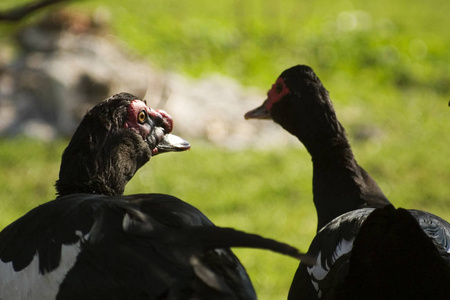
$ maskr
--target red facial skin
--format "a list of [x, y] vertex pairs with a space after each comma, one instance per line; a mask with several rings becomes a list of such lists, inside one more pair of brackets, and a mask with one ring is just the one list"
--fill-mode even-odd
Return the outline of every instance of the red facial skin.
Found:
[[171, 132], [173, 128], [173, 119], [168, 113], [163, 110], [155, 110], [148, 107], [143, 101], [139, 100], [132, 100], [128, 108], [128, 118], [124, 126], [126, 128], [130, 128], [134, 130], [138, 133], [145, 137], [149, 134], [151, 130], [151, 126], [145, 126], [146, 124], [149, 125], [146, 121], [144, 122], [139, 122], [138, 118], [140, 111], [145, 111], [150, 119], [152, 119], [156, 126], [162, 127], [166, 134]]
[[150, 117], [151, 110], [143, 101], [139, 100], [133, 100], [128, 107], [128, 116], [127, 120], [124, 125], [125, 128], [129, 128], [140, 134], [145, 140], [152, 130], [152, 128], [149, 123], [145, 122], [141, 123], [138, 120], [139, 113], [144, 110]]
[[279, 77], [276, 82], [272, 85], [272, 87], [268, 92], [267, 94], [268, 98], [265, 103], [265, 106], [268, 111], [270, 111], [274, 103], [278, 102], [281, 98], [290, 92], [286, 85], [285, 86], [284, 79], [280, 77]]
[[[131, 101], [128, 107], [128, 116], [127, 120], [124, 125], [124, 128], [129, 128], [142, 136], [145, 141], [155, 127], [161, 128], [156, 133], [159, 137], [159, 139], [162, 139], [163, 135], [167, 134], [171, 132], [173, 128], [173, 119], [168, 113], [163, 110], [155, 110], [147, 106], [143, 101], [137, 99], [132, 101]], [[143, 110], [146, 114], [146, 116], [143, 120], [139, 120], [139, 115]], [[152, 155], [156, 155], [159, 149], [155, 148], [152, 151]], [[151, 126], [152, 122], [148, 122], [148, 118], [153, 121], [153, 127]]]

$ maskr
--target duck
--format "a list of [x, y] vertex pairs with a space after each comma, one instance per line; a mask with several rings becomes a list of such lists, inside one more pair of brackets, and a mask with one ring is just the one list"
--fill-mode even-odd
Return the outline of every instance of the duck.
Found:
[[[300, 263], [294, 276], [288, 295], [288, 300], [309, 299], [416, 299], [417, 295], [429, 294], [424, 298], [443, 299], [438, 296], [448, 294], [447, 288], [435, 289], [436, 283], [446, 285], [448, 275], [450, 226], [446, 221], [428, 212], [394, 207], [371, 176], [356, 162], [343, 127], [338, 120], [328, 92], [311, 67], [304, 65], [297, 65], [282, 72], [268, 93], [268, 97], [261, 106], [245, 114], [245, 119], [271, 119], [300, 140], [312, 157], [313, 169], [313, 196], [318, 218], [317, 233], [306, 253], [317, 259], [316, 264], [311, 266]], [[417, 259], [432, 263], [427, 265], [439, 275], [432, 280], [426, 279], [426, 283], [408, 289], [408, 285], [423, 280], [421, 271], [425, 271], [424, 265], [415, 263]], [[384, 217], [383, 229], [376, 238], [370, 229]], [[397, 261], [407, 262], [390, 274], [392, 267]], [[408, 277], [402, 275], [403, 269], [416, 270]], [[395, 230], [399, 227], [403, 229], [403, 235], [399, 235]], [[375, 262], [383, 263], [377, 269], [373, 269]], [[384, 239], [388, 240], [380, 247], [378, 242]], [[419, 287], [423, 287], [425, 292], [417, 293]], [[389, 283], [391, 288], [379, 288]], [[411, 229], [411, 237], [407, 232], [406, 228]], [[388, 252], [390, 259], [385, 259]]]
[[0, 231], [0, 299], [211, 299], [211, 295], [216, 295], [218, 299], [256, 299], [256, 293], [246, 270], [229, 247], [239, 246], [260, 248], [275, 251], [298, 258], [302, 257], [295, 248], [270, 240], [257, 238], [253, 235], [216, 227], [200, 210], [172, 195], [160, 194], [145, 194], [123, 195], [125, 186], [138, 170], [154, 156], [168, 152], [181, 152], [190, 149], [190, 143], [171, 133], [174, 122], [168, 113], [148, 107], [146, 102], [129, 93], [119, 93], [97, 104], [83, 118], [62, 156], [59, 177], [55, 184], [57, 198], [34, 208]]

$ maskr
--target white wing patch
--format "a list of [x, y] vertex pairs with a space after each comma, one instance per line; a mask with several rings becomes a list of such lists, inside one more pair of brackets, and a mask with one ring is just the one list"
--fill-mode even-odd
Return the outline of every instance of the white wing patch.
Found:
[[[329, 271], [332, 267], [336, 260], [343, 255], [351, 251], [353, 246], [354, 238], [350, 240], [344, 240], [346, 239], [341, 240], [335, 249], [332, 255], [331, 259], [324, 259], [324, 265], [322, 265], [322, 252], [320, 251], [317, 257], [316, 265], [307, 268], [308, 272], [312, 279], [312, 283], [314, 287], [319, 294], [319, 298], [321, 296], [321, 292], [319, 288], [319, 281], [323, 280], [327, 275]], [[327, 263], [330, 262], [330, 265]]]
[[5, 263], [0, 260], [0, 298], [5, 300], [14, 299], [20, 300], [27, 299], [39, 300], [42, 299], [55, 299], [60, 285], [68, 271], [72, 268], [80, 251], [80, 242], [70, 245], [62, 245], [61, 257], [61, 261], [58, 267], [54, 270], [44, 275], [40, 274], [39, 269], [39, 259], [37, 253], [34, 257], [31, 263], [21, 271], [17, 272], [13, 270], [12, 262]]
[[340, 257], [345, 254], [349, 253], [352, 249], [353, 247], [353, 243], [355, 239], [355, 238], [350, 239], [352, 240], [344, 240], [346, 239], [341, 240], [341, 241], [336, 248], [334, 253], [333, 254], [332, 264]]

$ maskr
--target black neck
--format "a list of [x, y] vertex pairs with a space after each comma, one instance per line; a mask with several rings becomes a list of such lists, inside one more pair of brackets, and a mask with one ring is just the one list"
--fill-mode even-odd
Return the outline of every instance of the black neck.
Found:
[[343, 135], [331, 142], [321, 144], [320, 148], [316, 148], [312, 151], [308, 149], [311, 153], [313, 165], [313, 188], [314, 202], [318, 216], [318, 230], [335, 218], [347, 212], [364, 207], [382, 207], [390, 203], [389, 202], [373, 178], [362, 168], [358, 164], [354, 157], [348, 140]]
[[80, 137], [75, 135], [63, 153], [59, 177], [55, 185], [58, 196], [76, 193], [83, 193], [113, 195], [122, 195], [126, 185], [130, 179], [134, 176], [135, 172], [149, 160], [151, 156], [150, 150], [140, 136], [135, 134], [130, 130], [121, 130], [112, 133], [108, 133], [104, 139], [97, 139], [88, 134]]
[[318, 216], [318, 230], [336, 217], [346, 212], [357, 209], [363, 206], [365, 202], [362, 196], [365, 178], [362, 175], [362, 170], [355, 160], [351, 147], [346, 137], [344, 128], [337, 122], [326, 131], [301, 139], [311, 156], [313, 164], [313, 188], [314, 202]]
[[318, 217], [318, 230], [336, 217], [346, 212], [360, 208], [364, 205], [364, 200], [360, 197], [363, 178], [361, 179], [360, 168], [354, 158], [350, 147], [343, 149], [337, 149], [333, 151], [326, 156], [317, 157], [313, 157], [313, 188], [314, 202]]

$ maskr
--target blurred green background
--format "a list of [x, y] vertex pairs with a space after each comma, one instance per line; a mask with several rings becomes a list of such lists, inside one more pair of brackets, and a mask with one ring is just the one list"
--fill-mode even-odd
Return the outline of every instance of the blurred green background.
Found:
[[[346, 129], [358, 161], [377, 181], [390, 200], [397, 206], [427, 210], [450, 221], [450, 198], [448, 186], [450, 175], [450, 124], [448, 103], [450, 99], [450, 2], [446, 0], [412, 1], [403, 0], [357, 1], [260, 1], [254, 0], [240, 1], [106, 0], [72, 2], [66, 9], [87, 12], [101, 9], [110, 15], [111, 34], [123, 41], [162, 70], [176, 71], [196, 78], [216, 72], [238, 79], [242, 84], [266, 90], [283, 70], [296, 64], [307, 64], [313, 67], [331, 94], [339, 119]], [[301, 147], [235, 150], [220, 148], [199, 140], [194, 140], [192, 150], [185, 153], [163, 155], [154, 159], [139, 171], [127, 187], [126, 193], [157, 192], [173, 194], [198, 207], [217, 224], [254, 232], [290, 243], [306, 251], [314, 235], [316, 220], [311, 191], [312, 172], [309, 154]], [[68, 141], [60, 140], [50, 143], [21, 139], [2, 139], [0, 143], [0, 224], [2, 228], [35, 206], [54, 198], [53, 182], [57, 179], [60, 156]], [[257, 250], [236, 250], [248, 270], [257, 290], [260, 299], [284, 299], [298, 263], [292, 259]], [[39, 13], [23, 22], [0, 26], [0, 43], [5, 46], [11, 43], [11, 34], [20, 27], [43, 14]], [[17, 5], [17, 0], [5, 0], [0, 5], [1, 10]], [[279, 134], [288, 134], [280, 128]], [[377, 133], [365, 135], [367, 131]]]

